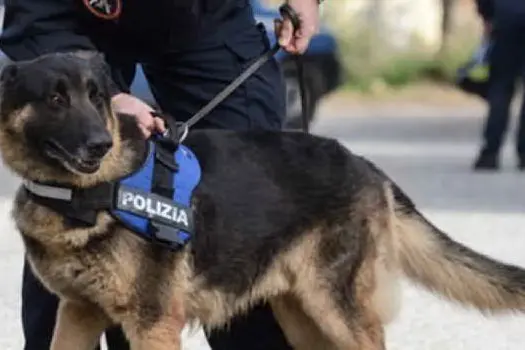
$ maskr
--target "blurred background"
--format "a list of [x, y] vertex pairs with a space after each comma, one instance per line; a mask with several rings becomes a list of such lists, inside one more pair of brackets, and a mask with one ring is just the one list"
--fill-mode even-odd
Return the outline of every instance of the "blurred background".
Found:
[[480, 40], [481, 23], [473, 0], [335, 0], [324, 2], [322, 6], [322, 17], [325, 25], [336, 39], [339, 46], [340, 57], [344, 70], [343, 78], [345, 87], [373, 91], [377, 89], [399, 87], [407, 84], [421, 82], [449, 83], [453, 81], [456, 70], [470, 56]]
[[[369, 99], [399, 98], [417, 100], [437, 101], [447, 97], [447, 101], [481, 103], [475, 96], [464, 94], [456, 85], [457, 73], [469, 60], [482, 42], [482, 23], [473, 0], [328, 0], [322, 4], [322, 26], [319, 34], [314, 38], [305, 58], [307, 70], [309, 94], [315, 106], [323, 97], [335, 95], [339, 97]], [[295, 85], [289, 77], [289, 110], [295, 119], [298, 112]], [[255, 0], [256, 7], [265, 6], [276, 9], [281, 1], [269, 0]], [[289, 58], [282, 61], [287, 72], [292, 65]], [[271, 23], [263, 21], [270, 28]]]

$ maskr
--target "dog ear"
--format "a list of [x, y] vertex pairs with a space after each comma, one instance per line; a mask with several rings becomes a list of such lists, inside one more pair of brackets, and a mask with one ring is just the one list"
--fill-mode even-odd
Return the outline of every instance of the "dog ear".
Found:
[[108, 66], [104, 54], [100, 52], [96, 51], [90, 51], [87, 57], [89, 64], [94, 68], [103, 69]]
[[16, 77], [17, 77], [18, 73], [18, 65], [15, 63], [9, 63], [4, 66], [1, 71], [0, 76], [0, 84], [5, 85], [13, 82]]
[[108, 65], [105, 59], [105, 55], [98, 51], [93, 51], [81, 50], [83, 51], [78, 51], [73, 54], [86, 61], [90, 69], [97, 73], [101, 70], [103, 71], [108, 69]]
[[74, 56], [90, 61], [93, 60], [104, 59], [104, 54], [98, 51], [92, 50], [78, 50], [73, 53]]
[[12, 98], [6, 98], [7, 95], [11, 95], [9, 91], [16, 89], [16, 80], [19, 74], [19, 68], [18, 64], [14, 63], [6, 63], [1, 70], [0, 75], [0, 89], [2, 97], [0, 100], [0, 121], [3, 122], [8, 118], [9, 118], [10, 114], [14, 108], [14, 102]]

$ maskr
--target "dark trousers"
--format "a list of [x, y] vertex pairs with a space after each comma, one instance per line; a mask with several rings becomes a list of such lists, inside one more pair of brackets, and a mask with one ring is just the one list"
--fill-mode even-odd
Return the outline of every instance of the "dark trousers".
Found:
[[[179, 120], [186, 120], [230, 82], [239, 75], [249, 62], [270, 47], [263, 28], [256, 26], [250, 10], [226, 25], [224, 30], [196, 45], [191, 50], [163, 55], [143, 62], [143, 69], [160, 108]], [[197, 127], [238, 129], [280, 129], [283, 116], [285, 112], [284, 85], [278, 63], [274, 59], [265, 65], [230, 97], [207, 116]], [[207, 335], [209, 343], [214, 350], [269, 350], [290, 349], [268, 306], [261, 305], [248, 315], [234, 320], [228, 331], [217, 331]], [[57, 298], [45, 290], [25, 263], [22, 290], [22, 320], [25, 339], [25, 350], [41, 350], [48, 349], [51, 340], [57, 308]], [[133, 63], [129, 65], [124, 58], [109, 54], [108, 56], [113, 65], [114, 73], [130, 84], [134, 74]], [[119, 328], [110, 330], [106, 334], [110, 350], [127, 350], [129, 347]]]
[[[489, 105], [489, 110], [484, 129], [484, 152], [497, 154], [501, 147], [509, 122], [510, 107], [515, 91], [516, 82], [520, 80], [525, 83], [525, 18], [522, 24], [502, 19], [495, 24], [493, 35], [494, 44], [490, 54], [490, 73], [488, 101]], [[518, 133], [516, 139], [516, 151], [520, 157], [525, 157], [525, 103], [521, 109]]]

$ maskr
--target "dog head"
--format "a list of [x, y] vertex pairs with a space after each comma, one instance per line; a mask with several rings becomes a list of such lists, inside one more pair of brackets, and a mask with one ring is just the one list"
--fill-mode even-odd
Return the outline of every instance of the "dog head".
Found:
[[88, 177], [99, 171], [105, 159], [115, 146], [117, 122], [111, 110], [110, 81], [108, 69], [101, 54], [71, 53], [54, 53], [42, 56], [34, 60], [8, 64], [2, 71], [0, 78], [0, 149], [4, 162], [22, 177], [33, 180], [77, 182], [74, 178]]

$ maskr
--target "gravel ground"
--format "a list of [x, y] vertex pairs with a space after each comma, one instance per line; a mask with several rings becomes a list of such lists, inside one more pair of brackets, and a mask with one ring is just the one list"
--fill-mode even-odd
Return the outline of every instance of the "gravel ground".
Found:
[[[381, 116], [374, 118], [349, 110], [321, 119], [314, 129], [316, 133], [337, 137], [354, 151], [367, 156], [386, 170], [420, 206], [423, 212], [436, 224], [456, 239], [480, 251], [507, 262], [525, 266], [525, 176], [514, 171], [511, 146], [505, 149], [504, 170], [496, 174], [472, 174], [468, 168], [476, 150], [481, 120], [467, 115], [463, 112], [455, 114], [449, 109], [446, 114], [439, 110], [426, 111], [425, 119], [406, 113], [410, 117]], [[525, 316], [502, 315], [488, 319], [473, 311], [464, 309], [436, 297], [403, 282], [403, 307], [399, 316], [387, 329], [388, 348], [394, 350], [516, 350], [525, 348], [525, 342], [520, 335], [525, 327]], [[0, 330], [0, 350], [22, 350], [22, 342], [19, 315], [19, 297], [22, 250], [19, 240], [8, 217], [10, 206], [9, 198], [16, 183], [11, 176], [0, 170], [0, 193], [3, 199], [0, 203], [0, 269], [0, 318], [4, 321]], [[201, 334], [194, 337], [185, 338], [184, 349], [189, 350], [209, 349]]]

